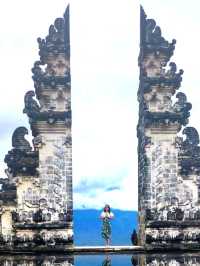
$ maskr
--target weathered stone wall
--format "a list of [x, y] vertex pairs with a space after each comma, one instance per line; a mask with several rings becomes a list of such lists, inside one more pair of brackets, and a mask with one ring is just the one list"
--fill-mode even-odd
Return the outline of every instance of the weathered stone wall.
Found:
[[71, 151], [71, 144], [67, 142], [66, 134], [51, 134], [51, 131], [50, 134], [45, 134], [41, 135], [43, 140], [43, 144], [39, 150], [40, 163], [39, 170], [39, 179], [40, 195], [39, 199], [40, 203], [40, 207], [43, 211], [47, 210], [51, 215], [51, 222], [59, 221], [60, 214], [64, 214], [71, 206], [72, 198], [69, 189], [71, 189], [72, 169], [72, 164], [71, 160], [72, 156]]
[[40, 195], [38, 177], [24, 176], [20, 176], [22, 177], [18, 177], [17, 186], [17, 207], [16, 212], [17, 212], [19, 216], [18, 218], [18, 222], [23, 222], [21, 223], [28, 222], [33, 222], [33, 216], [36, 211], [38, 211], [39, 207], [39, 197]]

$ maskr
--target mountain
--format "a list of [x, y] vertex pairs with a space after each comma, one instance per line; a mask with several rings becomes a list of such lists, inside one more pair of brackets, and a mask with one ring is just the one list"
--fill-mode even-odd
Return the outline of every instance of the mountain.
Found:
[[[103, 245], [104, 242], [101, 236], [101, 226], [102, 222], [100, 219], [101, 210], [87, 209], [83, 209], [79, 210], [74, 210], [74, 237], [75, 245]], [[137, 229], [137, 211], [125, 211], [114, 209], [112, 209], [113, 214], [114, 213], [115, 217], [112, 222], [112, 245], [131, 245], [130, 237], [132, 233], [133, 229]]]

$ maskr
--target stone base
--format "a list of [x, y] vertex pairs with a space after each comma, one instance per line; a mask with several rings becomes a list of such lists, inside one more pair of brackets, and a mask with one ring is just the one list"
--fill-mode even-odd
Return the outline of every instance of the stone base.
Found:
[[157, 253], [159, 252], [163, 253], [174, 252], [182, 252], [186, 253], [195, 252], [199, 252], [200, 250], [200, 243], [151, 243], [153, 244], [149, 244], [145, 245], [144, 249], [146, 253]]
[[5, 243], [0, 245], [0, 254], [24, 254], [47, 253], [51, 252], [52, 253], [59, 253], [66, 252], [71, 253], [73, 250], [73, 241], [68, 241], [67, 243], [63, 244], [46, 244], [48, 243], [41, 244], [33, 242], [29, 242], [19, 243], [16, 245], [13, 243]]
[[1, 265], [24, 265], [28, 266], [45, 265], [54, 266], [52, 265], [69, 266], [73, 266], [74, 264], [74, 258], [71, 256], [66, 256], [60, 255], [52, 256], [46, 255], [42, 254], [44, 255], [31, 256], [17, 255], [11, 256], [13, 255], [8, 255], [2, 256], [1, 254], [0, 259]]

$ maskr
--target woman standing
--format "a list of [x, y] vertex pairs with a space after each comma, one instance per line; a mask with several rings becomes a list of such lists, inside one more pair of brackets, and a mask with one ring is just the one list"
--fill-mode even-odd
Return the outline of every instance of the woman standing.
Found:
[[106, 241], [106, 245], [110, 245], [111, 239], [111, 227], [110, 220], [114, 218], [114, 215], [111, 211], [110, 206], [107, 204], [106, 204], [100, 217], [101, 218], [103, 222], [102, 226], [102, 230], [101, 234], [102, 236], [105, 240]]

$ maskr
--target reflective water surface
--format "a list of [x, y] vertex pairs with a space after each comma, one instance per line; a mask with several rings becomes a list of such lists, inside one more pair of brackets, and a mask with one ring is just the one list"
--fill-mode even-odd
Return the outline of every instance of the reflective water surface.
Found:
[[122, 266], [182, 266], [186, 266], [184, 265], [193, 266], [200, 266], [200, 254], [185, 254], [182, 253], [178, 254], [167, 254], [135, 255], [130, 254], [126, 255], [77, 255], [73, 256], [61, 255], [55, 255], [25, 256], [21, 255], [11, 256], [6, 255], [4, 256], [0, 256], [0, 266], [62, 266]]

